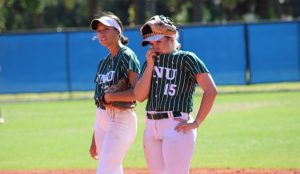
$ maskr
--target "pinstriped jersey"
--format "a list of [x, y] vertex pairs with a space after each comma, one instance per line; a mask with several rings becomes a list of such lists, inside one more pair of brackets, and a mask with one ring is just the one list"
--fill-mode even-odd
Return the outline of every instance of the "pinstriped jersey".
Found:
[[[150, 92], [148, 98], [146, 109], [148, 111], [173, 111], [188, 112], [192, 112], [193, 103], [192, 102], [192, 97], [195, 90], [196, 80], [195, 75], [201, 73], [208, 73], [208, 70], [204, 64], [194, 53], [185, 51], [178, 51], [173, 53], [167, 54], [161, 54], [155, 59], [154, 68], [152, 75]], [[148, 62], [145, 62], [142, 69], [141, 77], [145, 70]]]
[[[105, 58], [101, 60], [100, 60], [94, 81], [96, 85], [95, 93], [94, 97], [95, 101], [96, 99], [101, 100], [103, 95], [108, 89], [110, 86], [115, 85], [117, 84], [119, 80], [123, 80], [128, 81], [129, 79], [128, 75], [129, 71], [130, 70], [134, 72], [139, 73], [140, 69], [140, 65], [136, 55], [131, 49], [123, 45], [115, 57], [111, 58], [110, 59], [110, 54]], [[128, 87], [129, 90], [131, 87], [129, 82]]]

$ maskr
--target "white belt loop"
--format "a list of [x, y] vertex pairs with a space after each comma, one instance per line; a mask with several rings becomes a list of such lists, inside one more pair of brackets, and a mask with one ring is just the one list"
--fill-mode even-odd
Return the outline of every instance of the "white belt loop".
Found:
[[173, 111], [168, 111], [168, 115], [169, 119], [174, 119]]
[[153, 114], [155, 113], [151, 114], [149, 115], [151, 115], [151, 119], [154, 120]]

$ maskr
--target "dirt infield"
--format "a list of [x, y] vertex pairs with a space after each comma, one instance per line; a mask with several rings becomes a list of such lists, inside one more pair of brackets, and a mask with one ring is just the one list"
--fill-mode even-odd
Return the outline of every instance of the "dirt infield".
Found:
[[[191, 174], [300, 174], [300, 169], [279, 170], [271, 169], [192, 169], [190, 173]], [[79, 169], [75, 170], [0, 170], [0, 174], [95, 174], [95, 170], [93, 169]], [[149, 174], [146, 169], [125, 169], [123, 174]]]

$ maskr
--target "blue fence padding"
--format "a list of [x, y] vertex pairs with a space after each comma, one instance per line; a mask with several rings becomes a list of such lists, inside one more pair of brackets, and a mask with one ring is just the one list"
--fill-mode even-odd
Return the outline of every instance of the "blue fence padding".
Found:
[[1, 68], [0, 77], [0, 93], [29, 92], [61, 91], [67, 91], [66, 78], [66, 67], [65, 56], [66, 52], [65, 43], [65, 34], [61, 33], [45, 33], [43, 34], [8, 35], [0, 36], [0, 62]]
[[145, 56], [146, 52], [149, 48], [148, 46], [144, 47], [141, 46], [142, 39], [138, 29], [131, 29], [129, 30], [125, 30], [124, 35], [129, 38], [129, 42], [128, 45], [136, 54], [140, 62], [141, 66], [142, 66], [145, 61]]
[[[183, 50], [192, 51], [202, 59], [210, 71], [217, 85], [242, 84], [271, 82], [300, 81], [300, 42], [299, 40], [300, 24], [297, 20], [292, 22], [263, 23], [257, 24], [217, 25], [213, 26], [184, 26], [180, 32], [180, 41]], [[93, 90], [95, 86], [93, 82], [98, 63], [102, 59], [108, 54], [108, 50], [99, 44], [97, 37], [95, 37], [95, 32], [89, 31], [81, 31], [79, 32], [62, 32], [15, 34], [4, 34], [0, 35], [0, 93], [40, 92], [61, 91], [70, 91]], [[145, 62], [145, 54], [149, 46], [141, 47], [141, 37], [138, 28], [126, 29], [124, 35], [129, 38], [129, 42], [128, 46], [136, 53], [141, 65]], [[251, 78], [246, 80], [245, 75], [248, 67], [250, 67]]]
[[252, 83], [272, 82], [291, 81], [299, 81], [300, 79], [299, 74], [300, 67], [299, 58], [299, 34], [298, 32], [299, 24], [295, 22], [291, 23], [284, 23], [262, 24], [249, 25], [249, 44], [250, 56], [251, 78]]
[[94, 78], [99, 60], [106, 56], [108, 54], [108, 50], [100, 45], [98, 40], [94, 32], [75, 32], [73, 33], [69, 33], [69, 48], [70, 56], [69, 54], [70, 65], [70, 69], [71, 91], [90, 90], [94, 88]]
[[221, 26], [207, 27], [192, 27], [184, 28], [183, 33], [183, 49], [188, 50], [193, 52], [201, 59], [202, 59], [210, 71], [217, 85], [224, 84], [245, 84], [245, 50], [243, 26], [241, 25], [219, 25]]
[[[93, 83], [97, 67], [100, 60], [106, 57], [109, 53], [105, 47], [101, 46], [99, 42], [95, 33], [93, 32], [76, 32], [72, 33], [68, 33], [69, 37], [69, 44], [70, 60], [71, 68], [70, 66], [71, 82], [71, 90], [77, 91], [80, 90], [90, 90], [94, 89], [94, 83]], [[141, 38], [139, 34], [136, 30], [125, 30], [124, 34], [129, 40], [128, 46], [136, 53], [138, 58], [142, 64], [145, 60], [144, 56], [146, 52], [146, 48], [140, 48], [137, 43], [141, 43]]]

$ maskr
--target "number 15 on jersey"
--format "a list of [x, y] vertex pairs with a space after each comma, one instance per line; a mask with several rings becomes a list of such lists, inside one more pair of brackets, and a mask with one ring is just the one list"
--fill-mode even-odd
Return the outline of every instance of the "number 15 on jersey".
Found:
[[165, 84], [164, 95], [174, 96], [176, 92], [176, 89], [177, 85], [173, 84]]

